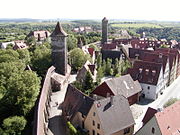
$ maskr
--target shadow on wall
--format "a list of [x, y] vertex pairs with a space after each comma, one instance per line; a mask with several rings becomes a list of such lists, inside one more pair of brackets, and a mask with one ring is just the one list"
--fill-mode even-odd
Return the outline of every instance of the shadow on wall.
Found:
[[63, 120], [62, 116], [55, 116], [49, 119], [49, 127], [48, 127], [50, 131], [51, 131], [53, 135], [66, 135], [65, 131], [65, 127], [64, 123], [61, 122], [63, 121], [62, 118]]

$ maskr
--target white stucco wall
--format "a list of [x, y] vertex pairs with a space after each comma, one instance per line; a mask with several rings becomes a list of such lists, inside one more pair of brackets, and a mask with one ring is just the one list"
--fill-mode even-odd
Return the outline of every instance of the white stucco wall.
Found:
[[158, 95], [162, 92], [165, 87], [165, 83], [163, 73], [162, 67], [159, 75], [159, 76], [157, 85], [153, 85], [149, 84], [141, 83], [140, 84], [142, 88], [142, 93], [145, 94], [145, 98], [154, 100], [158, 98]]

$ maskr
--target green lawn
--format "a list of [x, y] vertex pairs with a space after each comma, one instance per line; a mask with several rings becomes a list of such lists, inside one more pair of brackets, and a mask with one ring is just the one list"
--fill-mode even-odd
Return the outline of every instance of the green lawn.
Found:
[[144, 27], [157, 28], [161, 28], [163, 27], [157, 24], [145, 23], [131, 23], [133, 24], [128, 23], [130, 24], [124, 23], [120, 24], [111, 24], [112, 27], [116, 27], [127, 28], [131, 27], [132, 28], [139, 28]]

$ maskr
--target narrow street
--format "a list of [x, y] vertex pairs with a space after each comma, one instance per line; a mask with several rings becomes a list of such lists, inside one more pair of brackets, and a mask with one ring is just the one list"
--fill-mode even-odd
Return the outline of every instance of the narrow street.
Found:
[[159, 96], [156, 100], [151, 102], [147, 100], [143, 100], [138, 104], [133, 105], [136, 107], [138, 107], [137, 110], [138, 108], [137, 113], [139, 110], [139, 117], [138, 115], [135, 119], [135, 129], [134, 131], [136, 132], [141, 128], [142, 124], [142, 120], [149, 106], [150, 107], [155, 109], [162, 108], [163, 108], [163, 105], [169, 100], [167, 99], [174, 98], [180, 98], [180, 77], [178, 77], [171, 85], [164, 90], [163, 94]]
[[64, 88], [60, 91], [54, 92], [52, 93], [50, 106], [51, 106], [50, 110], [49, 125], [48, 135], [63, 135], [67, 134], [65, 132], [65, 126], [63, 122], [62, 123], [62, 119], [61, 114], [62, 116], [62, 110], [61, 105], [64, 100], [64, 99], [66, 92], [68, 84], [69, 83], [73, 82], [74, 80], [75, 82], [76, 76], [77, 75], [71, 75], [68, 82], [65, 84]]

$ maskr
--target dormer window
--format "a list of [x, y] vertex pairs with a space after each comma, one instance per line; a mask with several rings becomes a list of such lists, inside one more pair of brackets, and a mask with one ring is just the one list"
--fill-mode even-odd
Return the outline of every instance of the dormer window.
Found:
[[149, 73], [149, 69], [146, 69], [145, 72], [146, 75], [150, 74]]
[[139, 73], [142, 73], [142, 68], [139, 68]]
[[156, 74], [156, 70], [152, 70], [152, 76], [155, 76]]
[[138, 59], [139, 58], [139, 54], [135, 54], [135, 58]]

